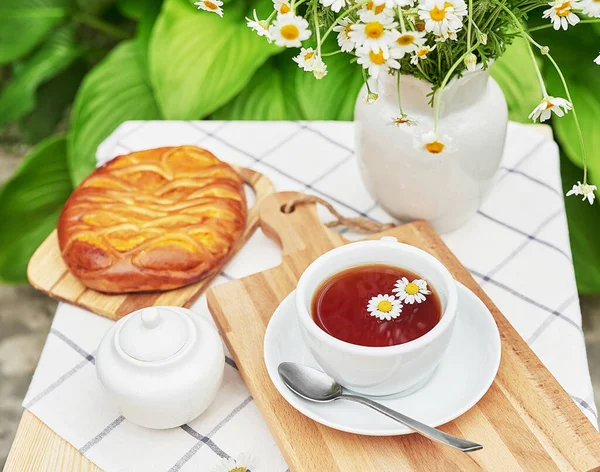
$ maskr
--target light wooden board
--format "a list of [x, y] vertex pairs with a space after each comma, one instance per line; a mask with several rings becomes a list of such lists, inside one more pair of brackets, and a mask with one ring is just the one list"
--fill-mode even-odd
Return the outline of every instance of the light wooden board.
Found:
[[152, 305], [164, 305], [188, 307], [195, 301], [215, 276], [219, 274], [228, 259], [232, 257], [254, 232], [258, 223], [258, 208], [263, 200], [274, 191], [270, 180], [261, 174], [246, 168], [233, 165], [232, 166], [255, 192], [255, 203], [248, 213], [246, 229], [230, 253], [229, 258], [225, 260], [200, 282], [170, 291], [134, 294], [106, 294], [87, 288], [69, 271], [61, 255], [56, 230], [52, 232], [32, 256], [28, 266], [28, 279], [32, 286], [56, 299], [76, 305], [113, 320], [117, 320], [135, 310]]
[[262, 204], [260, 218], [263, 231], [282, 246], [283, 262], [276, 268], [211, 288], [207, 293], [209, 307], [250, 391], [276, 440], [292, 472], [328, 472], [332, 471], [395, 472], [406, 470], [437, 471], [468, 471], [475, 470], [498, 471], [585, 471], [600, 466], [600, 435], [514, 329], [427, 223], [417, 221], [368, 238], [375, 239], [385, 235], [395, 236], [401, 241], [421, 248], [438, 258], [456, 278], [476, 293], [492, 312], [501, 333], [502, 359], [498, 375], [489, 391], [475, 407], [452, 422], [440, 427], [444, 431], [484, 444], [483, 450], [465, 454], [430, 441], [416, 434], [396, 437], [365, 437], [337, 431], [319, 424], [297, 412], [276, 391], [267, 373], [263, 358], [263, 341], [266, 325], [277, 306], [295, 287], [297, 280], [309, 263], [326, 251], [347, 242], [342, 236], [326, 228], [320, 221], [313, 205], [298, 206], [293, 213], [285, 214], [281, 211], [282, 204], [299, 195], [290, 192], [271, 195]]

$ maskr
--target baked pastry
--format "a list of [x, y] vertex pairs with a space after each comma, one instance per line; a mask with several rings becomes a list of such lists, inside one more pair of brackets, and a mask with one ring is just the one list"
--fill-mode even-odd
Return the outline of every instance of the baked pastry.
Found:
[[76, 188], [64, 206], [58, 222], [58, 237], [61, 253], [71, 272], [85, 285], [99, 291], [115, 293], [165, 290], [177, 288], [197, 281], [219, 267], [241, 236], [245, 226], [247, 209], [242, 178], [227, 164], [221, 161], [208, 151], [194, 146], [181, 146], [152, 149], [119, 156], [97, 169]]

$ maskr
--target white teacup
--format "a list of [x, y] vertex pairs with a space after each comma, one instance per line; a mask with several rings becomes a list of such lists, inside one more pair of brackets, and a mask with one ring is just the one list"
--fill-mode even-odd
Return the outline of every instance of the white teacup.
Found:
[[[455, 281], [445, 267], [433, 256], [412, 246], [400, 243], [394, 237], [385, 237], [380, 240], [356, 242], [339, 247], [324, 254], [314, 261], [301, 276], [296, 289], [296, 305], [299, 324], [304, 340], [316, 361], [324, 371], [342, 385], [354, 391], [369, 395], [388, 395], [417, 389], [425, 383], [441, 360], [451, 339], [457, 310], [457, 291]], [[370, 347], [351, 344], [333, 337], [318, 326], [312, 317], [311, 306], [314, 293], [330, 277], [345, 269], [366, 264], [385, 264], [407, 269], [418, 274], [428, 281], [440, 297], [442, 308], [441, 320], [430, 331], [415, 340], [399, 345], [383, 347]]]

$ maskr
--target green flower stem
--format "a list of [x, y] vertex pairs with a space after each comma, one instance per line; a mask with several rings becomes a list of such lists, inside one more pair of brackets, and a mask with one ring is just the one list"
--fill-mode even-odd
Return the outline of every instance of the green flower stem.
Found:
[[317, 40], [317, 56], [320, 56], [321, 50], [321, 42], [320, 27], [318, 19], [317, 4], [316, 0], [313, 4], [313, 8], [314, 22], [316, 32]]
[[[527, 29], [527, 32], [533, 32], [553, 27], [553, 23], [549, 23], [547, 24], [538, 26]], [[600, 23], [600, 18], [595, 18], [597, 19], [585, 19], [580, 21], [579, 24], [592, 23]]]
[[[339, 24], [340, 21], [350, 13], [358, 9], [364, 5], [368, 3], [368, 1], [364, 1], [358, 3], [352, 7], [345, 10], [341, 13], [339, 15], [326, 32], [323, 36], [322, 41], [324, 42], [332, 31], [335, 26]], [[316, 7], [315, 10], [316, 12]]]
[[[583, 137], [583, 135], [576, 111], [566, 80], [559, 66], [549, 53], [548, 49], [536, 42], [524, 29], [521, 23], [511, 10], [501, 4], [500, 4], [505, 11], [509, 14], [514, 21], [516, 26], [521, 34], [526, 38], [539, 76], [543, 84], [535, 58], [531, 49], [531, 44], [533, 44], [540, 49], [541, 53], [548, 58], [556, 70], [560, 78], [568, 100], [572, 107], [571, 111], [573, 115], [578, 135], [582, 156], [583, 165], [584, 169], [583, 184], [587, 184], [587, 159]], [[548, 95], [543, 85], [544, 96]], [[494, 3], [499, 4], [498, 0], [492, 0]]]
[[370, 88], [370, 86], [368, 82], [368, 79], [366, 75], [365, 69], [363, 67], [362, 71], [363, 79], [365, 83], [367, 89], [368, 95], [369, 96], [372, 92]]
[[78, 12], [73, 15], [73, 20], [77, 23], [86, 25], [94, 29], [102, 32], [106, 34], [111, 37], [119, 39], [127, 39], [131, 37], [131, 36], [128, 32], [102, 20], [82, 12]]
[[403, 32], [403, 35], [406, 31], [404, 20], [404, 16], [401, 8], [399, 7], [398, 6], [397, 11], [400, 21], [402, 34]]
[[401, 75], [400, 71], [397, 71], [397, 95], [399, 107], [400, 115], [401, 117], [404, 116], [403, 108], [401, 102]]
[[335, 51], [327, 53], [323, 53], [322, 52], [321, 57], [324, 57], [333, 56], [344, 52], [340, 50], [336, 50], [338, 51]]
[[417, 62], [416, 66], [417, 68], [429, 82], [433, 82], [432, 81], [430, 77], [423, 69], [420, 63], [421, 62]]
[[582, 154], [583, 168], [584, 172], [583, 179], [583, 184], [587, 184], [587, 159], [584, 142], [583, 135], [576, 111], [566, 80], [561, 70], [556, 62], [552, 56], [548, 53], [545, 54], [553, 65], [557, 72], [560, 78], [565, 91], [566, 96], [572, 107], [571, 111], [575, 122], [578, 135], [579, 142]]
[[434, 124], [434, 132], [437, 136], [438, 125], [439, 119], [439, 111], [444, 89], [445, 88], [453, 73], [459, 65], [463, 62], [465, 58], [475, 50], [480, 44], [478, 39], [475, 44], [470, 48], [456, 61], [454, 63], [444, 78], [440, 86], [439, 91], [439, 95], [435, 103]]
[[473, 21], [472, 18], [473, 4], [472, 0], [468, 0], [468, 16], [467, 37], [467, 48], [468, 50], [471, 46], [471, 41], [472, 25]]

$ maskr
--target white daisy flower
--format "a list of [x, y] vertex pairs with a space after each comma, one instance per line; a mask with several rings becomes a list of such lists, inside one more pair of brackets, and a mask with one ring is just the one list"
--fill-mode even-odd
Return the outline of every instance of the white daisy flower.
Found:
[[444, 42], [449, 39], [452, 40], [456, 41], [458, 36], [456, 32], [448, 30], [450, 31], [446, 32], [448, 33], [442, 34], [434, 41], [439, 42]]
[[265, 36], [270, 43], [272, 38], [269, 32], [269, 23], [265, 20], [258, 20], [256, 9], [253, 12], [253, 19], [247, 18], [246, 16], [247, 26], [253, 30], [260, 36]]
[[427, 58], [427, 54], [428, 54], [436, 48], [436, 44], [432, 47], [425, 45], [419, 47], [416, 52], [411, 58], [410, 62], [414, 65], [418, 64], [419, 60], [424, 60]]
[[338, 23], [333, 29], [333, 31], [338, 33], [337, 40], [338, 44], [343, 52], [349, 52], [355, 49], [355, 45], [354, 41], [350, 38], [349, 34], [353, 23], [351, 21], [347, 16], [338, 22]]
[[388, 0], [371, 0], [359, 11], [361, 12], [370, 11], [377, 15], [384, 14], [388, 16], [393, 17], [394, 13], [392, 9], [387, 6]]
[[549, 119], [553, 111], [559, 117], [564, 116], [568, 111], [572, 109], [572, 104], [568, 101], [562, 98], [547, 96], [540, 103], [531, 113], [529, 117], [535, 123], [538, 118], [543, 122]]
[[414, 126], [419, 125], [417, 121], [411, 118], [405, 113], [397, 117], [393, 118], [392, 117], [392, 121], [393, 122], [389, 123], [397, 126], [400, 127], [404, 125], [407, 126]]
[[454, 152], [456, 150], [452, 143], [452, 138], [448, 135], [445, 134], [441, 136], [437, 135], [434, 131], [430, 131], [414, 137], [413, 144], [416, 149], [425, 151], [431, 154], [450, 153]]
[[223, 1], [219, 0], [200, 0], [202, 1], [195, 2], [194, 5], [197, 5], [199, 9], [215, 13], [221, 17], [223, 17], [223, 11], [221, 7], [223, 5]]
[[283, 15], [292, 12], [292, 9], [289, 0], [273, 0], [274, 9], [279, 13], [277, 14]]
[[326, 7], [330, 7], [332, 11], [337, 13], [338, 12], [346, 5], [346, 0], [320, 0], [321, 4]]
[[600, 1], [596, 0], [582, 0], [579, 4], [580, 8], [584, 11], [582, 12], [592, 17], [600, 18]]
[[368, 69], [369, 74], [372, 78], [377, 79], [380, 72], [390, 68], [395, 69], [400, 69], [400, 63], [391, 57], [389, 50], [385, 49], [381, 49], [377, 52], [373, 52], [370, 48], [364, 47], [357, 50], [358, 61], [357, 62], [362, 65], [364, 69]]
[[578, 9], [582, 7], [578, 2], [570, 0], [555, 0], [547, 4], [551, 7], [543, 12], [543, 18], [550, 18], [554, 29], [558, 30], [562, 27], [563, 30], [567, 30], [569, 24], [573, 26], [579, 23], [580, 19], [576, 14], [572, 12], [572, 9]]
[[600, 65], [600, 54], [599, 54], [594, 61], [594, 63]]
[[453, 0], [453, 3], [443, 0], [426, 0], [419, 4], [419, 17], [425, 21], [425, 30], [439, 36], [447, 36], [449, 32], [455, 33], [463, 28], [461, 17], [466, 16], [467, 10], [463, 0]]
[[381, 320], [388, 320], [394, 319], [400, 316], [402, 309], [402, 305], [399, 299], [398, 301], [394, 295], [384, 295], [380, 294], [370, 299], [367, 306], [367, 310], [371, 316], [373, 316]]
[[411, 282], [405, 277], [396, 281], [395, 287], [392, 291], [396, 294], [400, 301], [403, 301], [408, 304], [420, 303], [426, 300], [426, 295], [431, 294], [431, 291], [427, 289], [427, 282], [422, 279], [416, 279]]
[[392, 58], [399, 59], [403, 58], [405, 54], [409, 54], [417, 52], [422, 45], [426, 43], [425, 32], [414, 31], [400, 32], [394, 29], [393, 34], [393, 41], [390, 46]]
[[327, 75], [327, 68], [326, 64], [322, 60], [321, 56], [317, 56], [314, 60], [313, 67], [313, 74], [315, 78], [320, 80], [321, 79]]
[[595, 197], [594, 193], [597, 189], [596, 185], [584, 184], [578, 181], [576, 185], [573, 185], [572, 189], [567, 192], [566, 196], [577, 195], [583, 195], [583, 201], [588, 200], [590, 204], [593, 204]]
[[306, 71], [313, 71], [313, 67], [315, 62], [316, 57], [316, 53], [313, 48], [301, 48], [301, 53], [292, 59], [297, 63], [299, 67]]
[[277, 46], [294, 47], [301, 47], [301, 42], [309, 38], [311, 34], [308, 23], [303, 17], [294, 15], [293, 13], [287, 13], [289, 14], [279, 15], [275, 21], [271, 26], [269, 31]]
[[255, 470], [255, 462], [253, 458], [250, 454], [246, 453], [242, 453], [235, 457], [226, 458], [222, 458], [220, 464], [213, 467], [212, 472], [247, 472]]
[[397, 26], [391, 17], [384, 15], [377, 15], [370, 11], [366, 11], [360, 14], [361, 23], [353, 24], [349, 33], [349, 37], [355, 42], [358, 47], [363, 46], [370, 49], [376, 53], [383, 49], [388, 49], [388, 45], [393, 41], [393, 34], [391, 30]]

